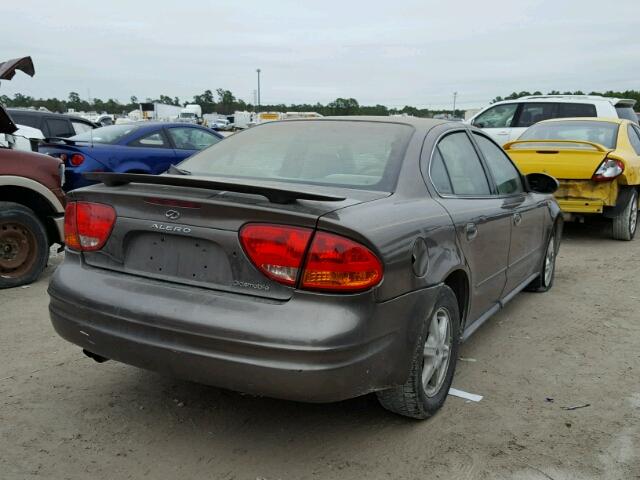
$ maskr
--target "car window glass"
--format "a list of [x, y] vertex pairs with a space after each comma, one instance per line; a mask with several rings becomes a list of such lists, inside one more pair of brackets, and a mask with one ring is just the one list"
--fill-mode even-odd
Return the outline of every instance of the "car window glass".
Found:
[[489, 195], [490, 191], [489, 184], [479, 158], [471, 142], [466, 133], [462, 132], [458, 132], [448, 135], [441, 140], [437, 147], [441, 155], [451, 183], [453, 191], [456, 195]]
[[430, 173], [431, 179], [438, 193], [443, 194], [452, 194], [453, 192], [449, 177], [441, 155], [437, 148], [434, 152], [431, 162]]
[[169, 133], [177, 149], [197, 150], [201, 150], [216, 143], [220, 140], [217, 136], [204, 130], [196, 128], [170, 128]]
[[632, 125], [628, 125], [628, 134], [630, 142], [632, 146], [636, 153], [636, 154], [640, 155], [640, 137], [638, 133], [638, 129], [632, 127]]
[[501, 128], [510, 127], [518, 105], [517, 103], [512, 103], [508, 104], [498, 105], [487, 110], [474, 119], [473, 124], [480, 128]]
[[158, 131], [146, 135], [132, 142], [130, 145], [135, 146], [149, 147], [156, 148], [170, 148], [166, 143], [162, 134]]
[[[574, 140], [590, 142], [602, 145], [608, 148], [616, 148], [618, 132], [618, 124], [604, 121], [582, 120], [559, 120], [557, 121], [539, 123], [530, 127], [520, 136], [519, 140], [563, 140], [570, 141]], [[512, 148], [528, 147], [526, 144], [520, 145], [516, 144]], [[585, 148], [592, 148], [587, 145]]]
[[500, 147], [494, 144], [492, 141], [481, 135], [474, 133], [474, 136], [483, 155], [490, 171], [496, 183], [498, 194], [503, 195], [520, 194], [523, 190], [520, 174]]
[[227, 176], [237, 178], [252, 178], [291, 183], [327, 185], [376, 190], [389, 192], [393, 191], [408, 142], [415, 130], [409, 125], [383, 122], [330, 120], [306, 120], [287, 122], [267, 122], [251, 128], [239, 134], [231, 136], [194, 155], [182, 163], [179, 167], [198, 175]]
[[63, 138], [72, 136], [77, 133], [74, 131], [70, 121], [61, 119], [57, 119], [47, 118], [45, 121], [48, 128], [50, 137], [63, 137]]
[[18, 112], [9, 112], [9, 115], [16, 125], [17, 124], [28, 126], [35, 128], [40, 128], [40, 119], [34, 115], [22, 114]]
[[557, 106], [557, 112], [556, 117], [564, 118], [573, 117], [597, 117], [597, 113], [595, 105], [591, 104], [571, 103], [558, 103]]
[[635, 113], [632, 107], [628, 106], [616, 106], [616, 111], [619, 118], [624, 119], [630, 120], [636, 122], [638, 122], [638, 117]]
[[79, 134], [85, 132], [86, 132], [92, 129], [90, 125], [80, 122], [71, 121], [72, 125], [75, 131], [75, 134]]
[[557, 109], [558, 103], [550, 103], [524, 103], [518, 119], [517, 118], [515, 127], [528, 127], [543, 120], [557, 117]]

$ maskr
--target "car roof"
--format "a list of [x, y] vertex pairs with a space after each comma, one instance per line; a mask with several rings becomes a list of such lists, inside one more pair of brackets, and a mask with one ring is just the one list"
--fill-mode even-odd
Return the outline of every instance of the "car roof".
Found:
[[548, 102], [575, 103], [608, 103], [615, 106], [627, 106], [632, 107], [635, 105], [636, 101], [632, 99], [625, 99], [592, 95], [532, 95], [514, 99], [504, 100], [493, 104], [490, 106], [511, 103], [521, 103], [540, 102], [544, 103]]
[[334, 121], [366, 122], [381, 123], [387, 123], [410, 125], [417, 129], [428, 130], [438, 125], [450, 123], [457, 123], [462, 124], [462, 122], [453, 122], [445, 120], [407, 116], [355, 116], [331, 116], [315, 118], [298, 118], [286, 119], [267, 123], [303, 122]]

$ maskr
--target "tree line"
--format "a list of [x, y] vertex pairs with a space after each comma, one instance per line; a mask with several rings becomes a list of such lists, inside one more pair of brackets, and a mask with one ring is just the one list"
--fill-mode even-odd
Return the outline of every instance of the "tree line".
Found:
[[[229, 115], [236, 111], [256, 111], [256, 106], [235, 97], [230, 90], [219, 88], [214, 92], [208, 89], [186, 101], [174, 96], [161, 95], [157, 98], [147, 98], [140, 100], [135, 96], [131, 96], [128, 102], [124, 103], [112, 98], [105, 100], [94, 98], [89, 100], [81, 98], [77, 92], [70, 92], [67, 99], [49, 98], [36, 98], [16, 92], [12, 98], [6, 95], [0, 95], [0, 104], [9, 107], [43, 107], [53, 112], [65, 112], [71, 109], [78, 111], [95, 111], [100, 113], [123, 114], [138, 108], [140, 102], [154, 102], [171, 105], [182, 106], [192, 103], [200, 104], [204, 113], [216, 113]], [[436, 114], [452, 114], [457, 117], [463, 116], [463, 111], [458, 109], [454, 112], [449, 109], [438, 109], [420, 108], [407, 105], [402, 108], [390, 108], [381, 104], [373, 105], [360, 105], [355, 98], [339, 98], [326, 104], [268, 104], [260, 106], [259, 111], [295, 111], [299, 112], [314, 111], [326, 116], [335, 115], [378, 115], [405, 114], [418, 117], [431, 117]], [[609, 90], [605, 92], [589, 92], [590, 95], [635, 99], [640, 109], [640, 90], [630, 90], [619, 92]], [[532, 95], [542, 95], [541, 91], [523, 91], [512, 93], [504, 97], [498, 95], [490, 103]], [[564, 94], [583, 95], [582, 90], [561, 92], [553, 90], [546, 94]]]

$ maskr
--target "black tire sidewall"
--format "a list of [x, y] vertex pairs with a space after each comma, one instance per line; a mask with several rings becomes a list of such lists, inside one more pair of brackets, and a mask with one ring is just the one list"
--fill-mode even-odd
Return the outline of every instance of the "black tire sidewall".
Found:
[[46, 266], [49, 252], [47, 235], [44, 226], [32, 210], [22, 205], [8, 202], [0, 202], [0, 221], [12, 221], [22, 224], [33, 233], [36, 243], [36, 252], [32, 253], [36, 255], [36, 259], [30, 270], [20, 277], [14, 278], [6, 278], [0, 277], [0, 288], [9, 288], [27, 284], [34, 282], [39, 276]]
[[[458, 356], [460, 332], [460, 314], [456, 296], [448, 286], [442, 286], [433, 309], [429, 316], [425, 319], [422, 336], [418, 345], [416, 357], [415, 361], [420, 362], [420, 367], [415, 369], [416, 373], [414, 380], [414, 387], [419, 396], [422, 405], [426, 413], [431, 415], [441, 408], [445, 401], [454, 376]], [[434, 313], [441, 307], [445, 308], [449, 311], [452, 330], [452, 341], [449, 364], [445, 379], [438, 393], [432, 397], [428, 397], [425, 392], [422, 383], [422, 353], [427, 337], [430, 322]]]

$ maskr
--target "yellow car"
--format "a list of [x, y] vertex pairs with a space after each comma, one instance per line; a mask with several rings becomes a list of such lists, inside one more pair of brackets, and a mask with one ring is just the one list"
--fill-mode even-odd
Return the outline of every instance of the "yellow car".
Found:
[[560, 184], [555, 196], [567, 220], [577, 220], [587, 215], [598, 214], [613, 219], [613, 238], [621, 240], [631, 240], [635, 235], [638, 216], [638, 195], [640, 183], [640, 127], [637, 122], [623, 119], [581, 118], [567, 118], [542, 121], [528, 128], [518, 140], [505, 144], [504, 148], [523, 174], [542, 172], [557, 178]]

